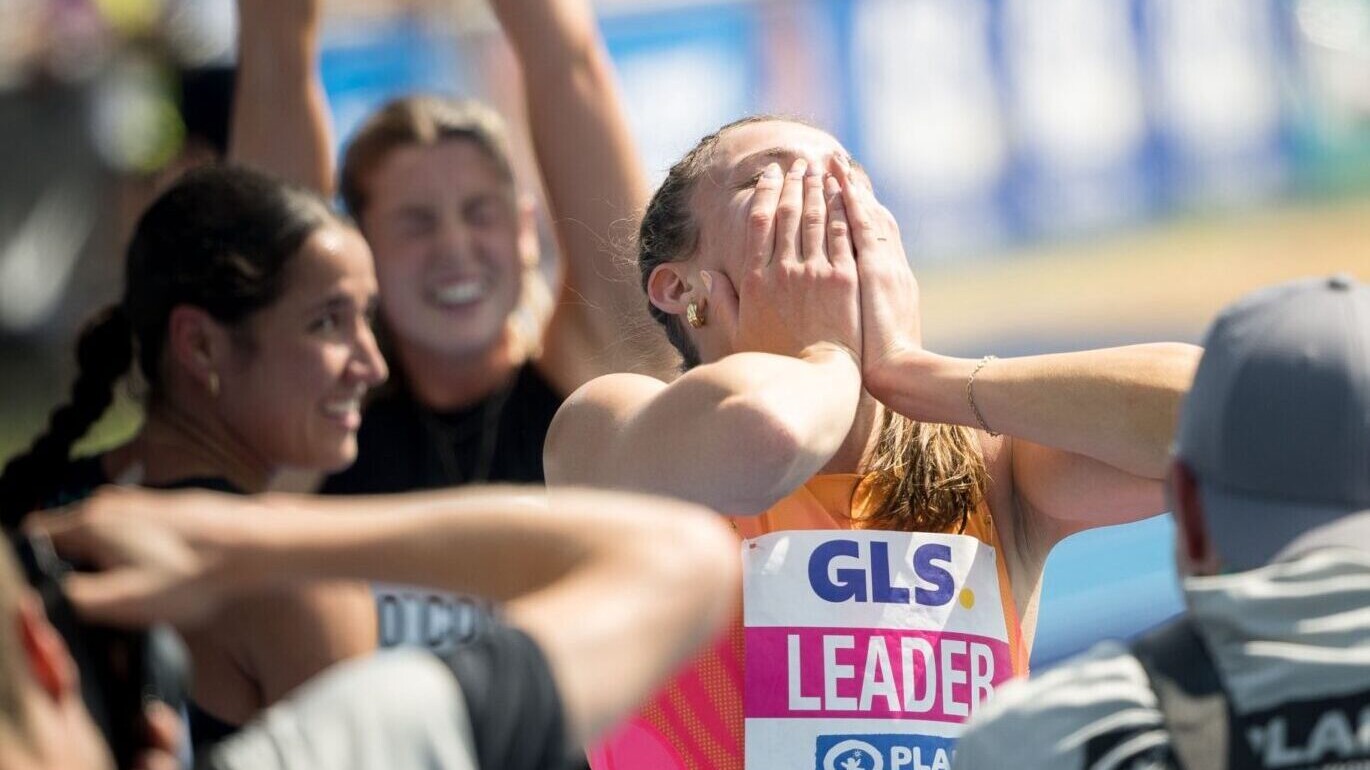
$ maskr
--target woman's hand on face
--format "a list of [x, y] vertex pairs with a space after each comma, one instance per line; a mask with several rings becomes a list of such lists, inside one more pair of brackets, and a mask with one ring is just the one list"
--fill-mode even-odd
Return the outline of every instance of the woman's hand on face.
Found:
[[860, 297], [862, 340], [862, 374], [864, 387], [878, 398], [891, 387], [896, 387], [894, 367], [902, 358], [923, 353], [919, 287], [904, 251], [897, 222], [889, 210], [879, 203], [867, 183], [855, 178], [849, 165], [844, 161], [837, 161], [838, 171], [855, 251]]
[[783, 176], [779, 164], [769, 164], [756, 185], [748, 218], [745, 265], [736, 288], [720, 273], [704, 273], [711, 316], [731, 330], [734, 352], [757, 351], [802, 358], [819, 351], [841, 350], [860, 365], [862, 340], [856, 264], [838, 180], [818, 169], [809, 169], [801, 158]]

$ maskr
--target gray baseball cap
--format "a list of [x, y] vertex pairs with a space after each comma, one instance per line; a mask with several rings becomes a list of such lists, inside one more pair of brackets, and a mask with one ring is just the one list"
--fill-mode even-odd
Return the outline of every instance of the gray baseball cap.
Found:
[[1370, 286], [1341, 275], [1286, 283], [1255, 292], [1223, 311], [1209, 330], [1193, 386], [1181, 410], [1175, 453], [1198, 477], [1205, 518], [1219, 554], [1229, 568], [1243, 570], [1261, 566], [1278, 557], [1321, 546], [1349, 546], [1370, 552]]

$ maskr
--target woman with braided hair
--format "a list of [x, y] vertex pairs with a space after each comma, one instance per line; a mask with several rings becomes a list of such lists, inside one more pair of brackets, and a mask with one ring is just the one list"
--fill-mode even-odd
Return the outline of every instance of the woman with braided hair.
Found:
[[[139, 220], [128, 251], [123, 299], [86, 329], [77, 345], [79, 372], [70, 403], [55, 411], [47, 431], [0, 475], [0, 493], [6, 527], [16, 526], [27, 512], [84, 497], [117, 469], [122, 479], [160, 488], [196, 487], [247, 495], [264, 491], [275, 474], [288, 466], [333, 472], [353, 462], [363, 394], [388, 375], [369, 325], [377, 287], [370, 252], [360, 234], [335, 216], [319, 196], [246, 169], [224, 166], [191, 172], [160, 197]], [[334, 662], [375, 648], [375, 610], [365, 585], [345, 584], [253, 596], [238, 603], [213, 624], [186, 636], [196, 668], [191, 719], [195, 743], [210, 743]], [[110, 405], [113, 389], [136, 361], [147, 388], [144, 423], [130, 443], [97, 457], [71, 461], [71, 448]]]

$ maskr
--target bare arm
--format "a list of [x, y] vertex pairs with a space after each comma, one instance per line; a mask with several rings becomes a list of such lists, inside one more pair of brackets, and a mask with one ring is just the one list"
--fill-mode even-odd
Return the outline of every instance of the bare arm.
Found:
[[922, 348], [916, 283], [900, 243], [898, 226], [865, 185], [847, 178], [844, 186], [857, 252], [862, 293], [864, 386], [888, 407], [917, 421], [979, 426], [969, 402], [966, 385], [975, 372], [974, 399], [987, 425], [1008, 437], [1012, 477], [991, 482], [1012, 485], [996, 496], [1018, 502], [1019, 513], [1030, 517], [1021, 531], [1032, 534], [1032, 550], [1040, 557], [1065, 535], [1087, 528], [1137, 519], [1163, 511], [1162, 478], [1181, 399], [1188, 388], [1201, 351], [1190, 344], [1158, 344], [990, 361], [976, 372], [979, 361], [938, 356]]
[[[1134, 520], [1163, 511], [1162, 481], [1180, 402], [1190, 383], [1200, 350], [1183, 344], [1157, 344], [989, 361], [975, 376], [974, 398], [987, 424], [1010, 438], [1013, 493], [1032, 513], [1048, 547], [1071, 533], [1088, 528]], [[910, 353], [893, 360], [887, 372], [890, 379], [877, 395], [890, 407], [915, 419], [977, 426], [966, 396], [966, 384], [979, 361]]]
[[818, 349], [797, 358], [760, 353], [740, 353], [694, 369], [669, 385], [640, 375], [613, 375], [596, 380], [571, 396], [558, 413], [548, 434], [544, 464], [549, 484], [590, 485], [661, 494], [696, 502], [732, 514], [754, 514], [763, 512], [820, 470], [840, 447], [852, 425], [860, 392], [859, 369], [848, 353], [831, 349]]
[[336, 577], [406, 583], [509, 600], [508, 615], [534, 638], [550, 661], [575, 739], [586, 742], [628, 712], [729, 616], [738, 578], [737, 540], [713, 513], [684, 503], [638, 496], [564, 489], [550, 500], [541, 489], [489, 488], [425, 494], [345, 498], [274, 496], [264, 500], [199, 492], [102, 491], [71, 514], [34, 515], [31, 526], [48, 533], [60, 552], [107, 569], [103, 573], [71, 575], [65, 588], [74, 603], [91, 618], [122, 624], [141, 624], [158, 619], [189, 623], [212, 599], [270, 585]]
[[320, 0], [239, 0], [239, 58], [228, 155], [231, 162], [249, 165], [325, 195], [333, 193], [333, 159], [328, 108], [317, 66]]
[[650, 192], [611, 63], [599, 34], [590, 4], [584, 0], [493, 0], [492, 5], [521, 65], [533, 146], [546, 190], [559, 246], [565, 259], [565, 280], [544, 348], [548, 374], [567, 394], [594, 377], [615, 372], [635, 371], [667, 378], [674, 373], [664, 368], [675, 359], [659, 334], [624, 336], [625, 320], [651, 325], [645, 313], [645, 301], [635, 276], [625, 274], [614, 245], [646, 204]]
[[744, 268], [736, 292], [726, 274], [704, 270], [687, 300], [706, 304], [710, 317], [698, 340], [724, 352], [716, 362], [699, 366], [669, 385], [637, 375], [615, 375], [593, 381], [564, 404], [549, 432], [544, 466], [551, 483], [593, 484], [662, 493], [707, 504], [728, 513], [759, 514], [818, 472], [834, 455], [850, 433], [861, 394], [859, 314], [855, 266], [841, 206], [833, 208], [832, 217], [844, 226], [830, 228], [822, 175], [808, 173], [804, 160], [796, 160], [785, 177], [773, 162], [757, 180], [749, 209]]

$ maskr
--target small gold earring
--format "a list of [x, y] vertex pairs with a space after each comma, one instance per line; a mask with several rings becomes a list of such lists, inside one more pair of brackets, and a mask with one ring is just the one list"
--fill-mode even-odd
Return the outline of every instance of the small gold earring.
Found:
[[696, 302], [691, 302], [687, 304], [685, 313], [688, 324], [693, 328], [697, 329], [702, 327], [706, 324], [706, 320], [699, 306]]
[[219, 396], [220, 388], [220, 381], [217, 372], [210, 372], [208, 378], [208, 389], [212, 398], [217, 398]]

